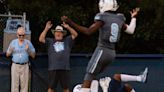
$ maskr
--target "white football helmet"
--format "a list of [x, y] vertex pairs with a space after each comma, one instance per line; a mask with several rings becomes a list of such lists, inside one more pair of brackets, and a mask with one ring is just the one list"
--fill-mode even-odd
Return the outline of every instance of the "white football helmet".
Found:
[[102, 13], [109, 10], [112, 11], [116, 11], [117, 10], [119, 6], [117, 2], [117, 0], [100, 0], [99, 3], [99, 9], [101, 13]]

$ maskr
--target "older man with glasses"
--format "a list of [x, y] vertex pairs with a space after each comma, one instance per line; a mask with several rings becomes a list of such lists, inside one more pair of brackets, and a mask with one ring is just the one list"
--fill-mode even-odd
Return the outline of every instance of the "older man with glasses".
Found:
[[28, 87], [29, 71], [29, 56], [32, 56], [30, 57], [35, 58], [35, 49], [32, 44], [29, 40], [25, 39], [25, 31], [24, 27], [19, 27], [17, 31], [17, 36], [18, 38], [11, 41], [11, 42], [7, 50], [6, 55], [7, 57], [12, 56], [12, 60], [11, 73], [11, 92], [19, 92], [19, 84], [20, 86], [20, 92], [28, 92]]

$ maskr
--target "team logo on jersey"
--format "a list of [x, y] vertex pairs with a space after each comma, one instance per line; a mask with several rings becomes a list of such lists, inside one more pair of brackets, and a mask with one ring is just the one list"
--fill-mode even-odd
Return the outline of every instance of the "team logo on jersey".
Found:
[[52, 45], [54, 46], [54, 50], [57, 52], [63, 51], [64, 49], [64, 42], [56, 42]]

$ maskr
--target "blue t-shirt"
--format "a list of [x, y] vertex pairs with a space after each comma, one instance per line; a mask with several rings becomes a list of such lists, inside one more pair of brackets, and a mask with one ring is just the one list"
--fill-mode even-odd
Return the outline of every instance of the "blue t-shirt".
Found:
[[20, 46], [18, 42], [18, 39], [13, 39], [15, 40], [12, 40], [10, 44], [9, 45], [9, 46], [7, 50], [8, 53], [10, 48], [14, 48], [13, 52], [12, 53], [12, 61], [16, 63], [24, 63], [29, 61], [29, 55], [26, 49], [25, 48], [27, 43], [29, 47], [29, 50], [33, 52], [34, 53], [35, 53], [35, 49], [30, 41], [25, 39], [22, 45]]
[[70, 70], [70, 57], [71, 49], [73, 45], [74, 41], [71, 36], [69, 36], [65, 37], [62, 41], [57, 41], [53, 38], [46, 38], [45, 44], [46, 43], [48, 47], [48, 59], [49, 61], [48, 70]]

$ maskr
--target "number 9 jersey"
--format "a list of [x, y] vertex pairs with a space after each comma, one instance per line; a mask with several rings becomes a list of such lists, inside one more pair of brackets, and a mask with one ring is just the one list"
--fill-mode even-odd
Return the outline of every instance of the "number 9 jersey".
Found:
[[122, 27], [125, 22], [125, 18], [123, 14], [110, 12], [106, 12], [102, 13], [99, 13], [95, 16], [94, 20], [97, 21], [103, 21], [104, 23], [104, 25], [99, 29], [99, 33], [98, 46], [103, 47], [109, 48], [114, 50], [115, 48], [115, 43], [119, 41], [117, 40], [119, 40]]

